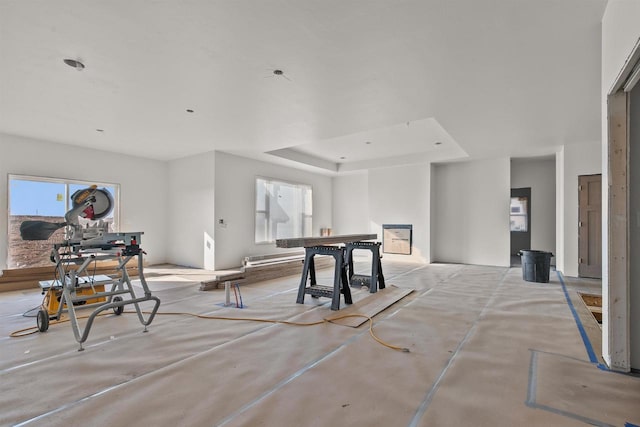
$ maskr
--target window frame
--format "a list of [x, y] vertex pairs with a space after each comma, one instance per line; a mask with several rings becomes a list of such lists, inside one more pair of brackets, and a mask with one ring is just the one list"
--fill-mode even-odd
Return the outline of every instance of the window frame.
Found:
[[[6, 212], [7, 226], [5, 232], [8, 247], [12, 240], [11, 235], [12, 211], [11, 207], [12, 193], [11, 185], [12, 181], [30, 181], [38, 183], [47, 183], [60, 184], [64, 186], [64, 192], [63, 199], [65, 206], [61, 217], [71, 208], [70, 191], [72, 186], [88, 187], [96, 184], [98, 188], [107, 187], [113, 190], [113, 197], [114, 205], [111, 214], [113, 218], [113, 232], [119, 232], [121, 223], [120, 206], [120, 197], [121, 191], [120, 184], [101, 181], [91, 181], [78, 179], [64, 178], [11, 173], [7, 173], [7, 208]], [[7, 246], [6, 261], [7, 268], [14, 269], [33, 268], [29, 266], [15, 266], [11, 267], [11, 252]]]
[[[255, 245], [271, 245], [275, 244], [275, 240], [267, 241], [256, 241], [257, 223], [256, 219], [258, 212], [258, 203], [257, 199], [258, 195], [258, 180], [263, 180], [270, 184], [275, 182], [297, 187], [306, 187], [311, 193], [311, 214], [308, 215], [302, 212], [302, 223], [303, 225], [306, 218], [311, 219], [311, 224], [308, 231], [310, 237], [313, 232], [313, 185], [305, 183], [287, 180], [285, 179], [269, 177], [260, 175], [255, 175], [253, 182], [253, 201], [254, 205], [253, 214], [253, 222], [254, 226], [253, 239]], [[304, 235], [304, 224], [302, 231], [303, 237], [309, 237]], [[260, 211], [266, 214], [268, 210]]]
[[[514, 230], [512, 224], [510, 227], [510, 232], [528, 233], [529, 231], [530, 212], [529, 197], [525, 196], [517, 196], [511, 197], [510, 210], [510, 222], [515, 218], [524, 218], [524, 229], [518, 229]], [[525, 200], [524, 204], [525, 212], [513, 212], [513, 200], [517, 198], [520, 203], [523, 199]]]

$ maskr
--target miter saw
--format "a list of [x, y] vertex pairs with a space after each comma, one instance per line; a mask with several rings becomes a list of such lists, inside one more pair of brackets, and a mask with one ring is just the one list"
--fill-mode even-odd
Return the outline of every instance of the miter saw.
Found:
[[[101, 220], [110, 214], [114, 206], [114, 201], [110, 192], [104, 188], [100, 189], [95, 184], [87, 188], [78, 190], [71, 195], [72, 207], [65, 215], [65, 221], [56, 223], [34, 220], [24, 221], [19, 228], [23, 240], [48, 240], [56, 230], [65, 227], [65, 241], [85, 241], [99, 239], [109, 232], [109, 224]], [[79, 218], [81, 218], [98, 222], [82, 227]]]
[[[49, 326], [49, 319], [60, 320], [63, 313], [67, 313], [76, 339], [82, 351], [82, 344], [87, 338], [96, 315], [110, 308], [117, 315], [123, 314], [125, 304], [133, 304], [138, 317], [145, 329], [152, 321], [160, 304], [160, 300], [151, 294], [143, 274], [143, 251], [140, 247], [142, 232], [109, 232], [109, 223], [102, 220], [112, 212], [114, 205], [113, 198], [108, 190], [93, 185], [87, 188], [76, 191], [71, 195], [72, 207], [65, 215], [65, 222], [52, 223], [44, 221], [25, 221], [21, 224], [20, 231], [23, 240], [48, 240], [56, 230], [65, 227], [65, 238], [63, 242], [52, 244], [51, 261], [55, 263], [55, 279], [39, 282], [45, 297], [37, 316], [37, 327], [42, 332], [46, 332]], [[137, 274], [145, 296], [137, 297], [127, 271], [127, 262], [137, 257]], [[117, 261], [113, 274], [107, 275], [95, 275], [97, 261]], [[95, 307], [94, 311], [88, 316], [84, 329], [80, 327], [75, 309]], [[149, 300], [154, 304], [149, 315], [145, 320], [140, 304]], [[96, 221], [83, 227], [80, 222], [81, 219]]]

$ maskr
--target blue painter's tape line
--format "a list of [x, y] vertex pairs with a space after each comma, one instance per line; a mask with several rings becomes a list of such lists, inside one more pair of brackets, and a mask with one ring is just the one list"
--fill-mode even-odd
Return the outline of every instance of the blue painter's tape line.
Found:
[[[582, 323], [578, 315], [567, 291], [566, 286], [561, 273], [558, 271], [556, 271], [560, 281], [567, 302], [575, 321], [584, 344], [590, 361], [591, 363], [598, 364], [598, 359], [595, 353], [592, 345], [589, 339]], [[600, 368], [600, 363], [598, 367]]]

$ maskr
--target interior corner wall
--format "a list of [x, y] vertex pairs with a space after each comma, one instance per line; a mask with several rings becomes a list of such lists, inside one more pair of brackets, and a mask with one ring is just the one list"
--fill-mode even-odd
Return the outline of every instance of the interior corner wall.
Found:
[[332, 178], [332, 222], [333, 226], [332, 233], [336, 235], [353, 234], [361, 234], [370, 232], [369, 217], [369, 207], [368, 172], [361, 172], [361, 173], [337, 176]]
[[417, 262], [428, 263], [431, 259], [430, 234], [431, 164], [424, 164], [405, 165], [396, 167], [369, 169], [368, 178], [369, 218], [369, 232], [377, 234], [379, 242], [383, 240], [382, 224], [412, 224], [412, 255], [384, 254], [390, 259], [410, 259]]
[[[147, 264], [156, 264], [165, 262], [167, 245], [166, 220], [167, 194], [163, 190], [167, 184], [167, 164], [163, 162], [91, 149], [4, 134], [0, 134], [0, 211], [8, 213], [8, 174], [26, 175], [84, 181], [120, 184], [120, 231], [143, 231], [142, 246], [147, 254], [145, 260]], [[2, 214], [0, 221], [0, 269], [7, 269], [7, 214]]]
[[435, 165], [432, 186], [432, 202], [433, 209], [432, 232], [433, 236], [432, 257], [434, 262], [446, 262], [510, 267], [510, 221], [509, 214], [510, 192], [510, 159], [506, 158], [494, 159]]
[[168, 248], [168, 261], [181, 266], [214, 270], [215, 258], [215, 244], [214, 240], [215, 226], [215, 174], [214, 170], [216, 156], [214, 151], [206, 153], [170, 161], [168, 168], [169, 215], [167, 228], [171, 243]]
[[564, 240], [564, 225], [565, 199], [564, 192], [565, 188], [564, 177], [564, 147], [562, 147], [556, 154], [555, 162], [556, 168], [555, 172], [556, 192], [556, 250], [555, 254], [556, 270], [561, 271], [565, 271], [565, 260], [564, 255], [565, 251]]
[[[255, 177], [265, 177], [290, 182], [311, 185], [313, 193], [313, 219], [312, 232], [313, 236], [320, 236], [320, 228], [332, 228], [332, 186], [331, 177], [220, 152], [216, 152], [215, 161], [215, 246], [216, 250], [215, 269], [238, 268], [245, 256], [281, 253], [288, 250], [276, 248], [275, 244], [255, 244]], [[225, 224], [220, 224], [218, 220], [223, 220]]]
[[599, 142], [564, 145], [563, 156], [564, 163], [563, 168], [564, 174], [563, 178], [564, 210], [562, 214], [563, 230], [563, 236], [562, 271], [556, 264], [556, 268], [566, 276], [578, 277], [578, 220], [579, 214], [578, 187], [579, 175], [601, 174], [601, 154]]
[[556, 209], [555, 162], [554, 158], [534, 159], [514, 159], [511, 163], [511, 188], [531, 188], [531, 249], [556, 253]]

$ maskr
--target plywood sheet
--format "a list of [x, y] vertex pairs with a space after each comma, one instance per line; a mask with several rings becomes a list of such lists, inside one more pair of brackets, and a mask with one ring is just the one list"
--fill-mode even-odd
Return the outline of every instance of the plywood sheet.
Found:
[[335, 324], [352, 327], [358, 327], [368, 321], [368, 317], [372, 317], [389, 307], [413, 292], [413, 289], [399, 288], [393, 285], [387, 285], [387, 287], [351, 305], [325, 318]]

